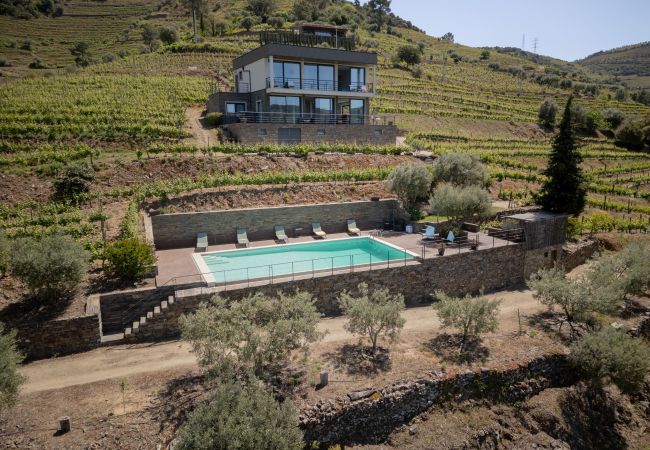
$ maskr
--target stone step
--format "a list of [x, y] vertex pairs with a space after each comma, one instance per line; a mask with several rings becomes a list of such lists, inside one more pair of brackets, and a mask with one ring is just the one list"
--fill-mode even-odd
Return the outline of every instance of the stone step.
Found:
[[130, 336], [132, 333], [132, 329], [131, 327], [127, 327], [124, 332], [124, 337]]
[[148, 319], [153, 318], [154, 313], [152, 312], [154, 311], [149, 311], [148, 313], [147, 311], [146, 318]]
[[131, 328], [132, 328], [131, 332], [133, 333], [131, 334], [135, 334], [139, 331], [140, 323], [139, 321], [134, 321]]
[[161, 301], [160, 309], [162, 310], [166, 310], [168, 307], [168, 301], [166, 300], [162, 300], [164, 301]]
[[155, 316], [160, 314], [161, 312], [161, 307], [159, 306], [154, 306], [153, 315]]
[[145, 316], [141, 316], [139, 320], [139, 323], [143, 325], [144, 324], [146, 323], [147, 319], [147, 317]]
[[168, 303], [168, 305], [170, 305], [174, 304], [175, 300], [175, 298], [172, 294], [171, 296], [169, 296], [167, 301]]

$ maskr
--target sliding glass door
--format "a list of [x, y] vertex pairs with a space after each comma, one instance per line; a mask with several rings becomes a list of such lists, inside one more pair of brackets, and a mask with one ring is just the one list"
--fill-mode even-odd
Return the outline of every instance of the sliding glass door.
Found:
[[298, 120], [300, 113], [300, 97], [294, 96], [269, 96], [269, 109], [271, 113], [271, 117], [272, 121], [285, 122], [295, 122]]

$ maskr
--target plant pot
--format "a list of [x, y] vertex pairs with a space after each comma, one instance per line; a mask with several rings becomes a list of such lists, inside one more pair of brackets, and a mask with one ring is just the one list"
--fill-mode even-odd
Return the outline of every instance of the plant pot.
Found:
[[438, 251], [439, 256], [443, 256], [445, 252], [445, 247], [440, 247], [439, 246]]
[[476, 250], [478, 249], [478, 244], [475, 243], [470, 245], [470, 249], [475, 251]]

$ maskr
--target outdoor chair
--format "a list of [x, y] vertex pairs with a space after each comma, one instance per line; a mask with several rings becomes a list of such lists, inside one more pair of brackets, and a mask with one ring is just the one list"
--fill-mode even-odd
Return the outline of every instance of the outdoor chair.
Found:
[[434, 226], [428, 225], [426, 228], [424, 233], [422, 233], [422, 240], [435, 240], [436, 238], [436, 231]]
[[274, 226], [275, 230], [276, 239], [281, 242], [286, 243], [288, 239], [283, 226], [281, 225], [276, 225], [275, 228]]
[[249, 240], [247, 236], [247, 229], [245, 228], [238, 228], [237, 231], [237, 243], [246, 247], [250, 246], [249, 245]]
[[454, 235], [453, 231], [450, 230], [448, 233], [447, 238], [446, 236], [446, 241], [451, 244], [454, 243], [455, 239], [455, 235]]
[[356, 235], [360, 235], [361, 234], [361, 230], [357, 227], [355, 219], [348, 219], [347, 221], [348, 233]]
[[315, 236], [320, 238], [325, 239], [327, 236], [326, 232], [323, 231], [319, 222], [314, 222], [316, 223], [312, 223], [312, 231], [314, 235]]
[[198, 233], [197, 234], [197, 238], [196, 242], [195, 251], [200, 252], [202, 252], [207, 251], [208, 247], [208, 237], [207, 232], [200, 232]]

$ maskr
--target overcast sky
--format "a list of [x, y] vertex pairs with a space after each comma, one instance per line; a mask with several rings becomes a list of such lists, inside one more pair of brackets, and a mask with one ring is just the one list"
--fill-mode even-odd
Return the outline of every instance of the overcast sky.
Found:
[[538, 38], [537, 53], [571, 61], [582, 58], [597, 51], [650, 40], [650, 0], [539, 0], [535, 1], [523, 0], [393, 0], [391, 7], [393, 12], [434, 36], [440, 36], [449, 31], [454, 34], [456, 42], [474, 47], [489, 46], [508, 46], [521, 48], [523, 35], [525, 34], [525, 50], [533, 51], [534, 38]]

